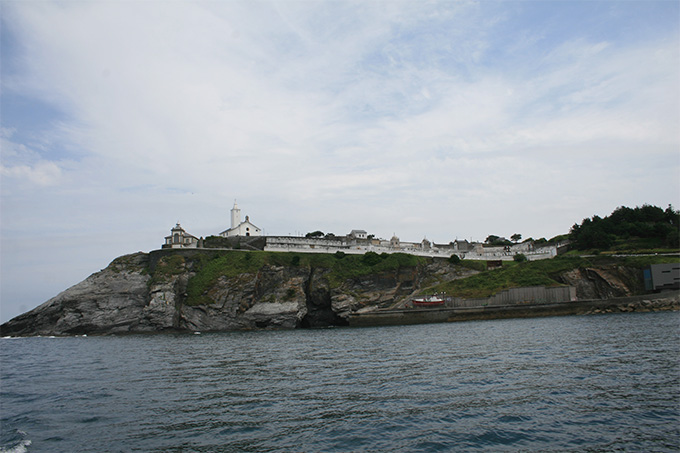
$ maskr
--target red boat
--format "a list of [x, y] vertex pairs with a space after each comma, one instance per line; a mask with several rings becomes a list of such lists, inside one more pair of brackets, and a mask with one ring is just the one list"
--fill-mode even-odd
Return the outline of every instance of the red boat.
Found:
[[418, 307], [427, 306], [440, 306], [444, 305], [445, 301], [443, 297], [436, 295], [431, 295], [429, 296], [425, 296], [412, 299], [413, 306], [420, 306]]

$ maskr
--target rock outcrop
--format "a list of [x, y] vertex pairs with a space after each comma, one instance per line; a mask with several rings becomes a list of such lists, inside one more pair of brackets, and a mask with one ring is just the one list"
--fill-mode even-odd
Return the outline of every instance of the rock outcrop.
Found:
[[641, 277], [641, 271], [638, 269], [622, 266], [609, 265], [596, 268], [580, 268], [565, 272], [560, 275], [559, 279], [562, 283], [575, 287], [577, 298], [585, 300], [592, 299], [606, 299], [630, 296], [644, 291], [644, 286]]
[[154, 301], [154, 306], [150, 305], [148, 282], [150, 278], [147, 272], [149, 259], [147, 254], [140, 253], [115, 259], [106, 269], [94, 274], [27, 313], [23, 314], [0, 326], [2, 335], [22, 336], [29, 335], [67, 335], [133, 332], [149, 332], [157, 330], [159, 326], [155, 306], [160, 304], [158, 300]]
[[[195, 250], [166, 250], [128, 255], [117, 258], [107, 267], [34, 309], [0, 326], [0, 336], [108, 334], [234, 330], [337, 326], [348, 325], [351, 315], [383, 308], [397, 308], [416, 292], [439, 283], [465, 277], [477, 272], [440, 259], [373, 255], [366, 258], [327, 255], [317, 259], [270, 252]], [[604, 299], [641, 294], [641, 273], [638, 269], [610, 266], [566, 271], [556, 277], [560, 282], [576, 287], [577, 299]]]
[[[423, 265], [399, 267], [331, 283], [328, 268], [293, 265], [268, 264], [234, 275], [219, 275], [204, 288], [200, 294], [190, 297], [190, 282], [200, 273], [205, 262], [215, 258], [217, 251], [210, 254], [173, 252], [154, 254], [139, 253], [118, 258], [107, 267], [34, 309], [0, 326], [0, 334], [4, 336], [102, 334], [140, 333], [166, 331], [218, 331], [240, 329], [315, 327], [347, 325], [350, 313], [364, 307], [385, 307], [419, 289], [426, 276], [436, 271], [441, 278], [452, 279], [469, 273], [443, 260], [429, 260]], [[228, 257], [227, 253], [243, 254], [248, 252], [224, 252], [221, 256]]]

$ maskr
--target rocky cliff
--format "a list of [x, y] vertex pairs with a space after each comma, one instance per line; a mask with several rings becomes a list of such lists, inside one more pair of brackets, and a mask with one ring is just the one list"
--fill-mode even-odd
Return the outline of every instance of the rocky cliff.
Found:
[[[416, 292], [439, 283], [468, 276], [477, 272], [441, 259], [424, 258], [401, 254], [387, 255], [368, 254], [364, 256], [199, 250], [166, 250], [128, 255], [117, 258], [107, 267], [34, 309], [0, 326], [1, 336], [104, 334], [114, 334], [171, 331], [215, 331], [244, 329], [315, 327], [347, 325], [351, 314], [376, 308], [390, 308]], [[557, 282], [576, 286], [578, 299], [603, 299], [640, 293], [641, 273], [638, 269], [611, 266], [607, 268], [580, 268], [561, 273]]]
[[[117, 258], [105, 269], [94, 274], [36, 308], [0, 326], [2, 336], [102, 334], [138, 333], [168, 331], [214, 331], [242, 329], [314, 327], [347, 325], [349, 313], [367, 307], [386, 307], [411, 294], [427, 283], [433, 283], [442, 278], [459, 278], [474, 272], [443, 261], [406, 256], [377, 258], [378, 263], [369, 263], [356, 256], [302, 256], [286, 253], [191, 251], [182, 250], [132, 254]], [[336, 264], [347, 259], [347, 276], [338, 271]]]

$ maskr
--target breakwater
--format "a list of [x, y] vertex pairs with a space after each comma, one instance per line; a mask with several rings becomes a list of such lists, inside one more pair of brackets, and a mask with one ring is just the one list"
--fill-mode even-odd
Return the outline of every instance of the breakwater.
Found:
[[581, 300], [551, 303], [534, 303], [503, 305], [492, 305], [471, 307], [417, 308], [411, 308], [391, 310], [378, 310], [354, 313], [349, 316], [349, 324], [354, 327], [435, 323], [495, 319], [577, 315], [588, 314], [680, 310], [680, 291], [670, 291], [661, 293], [610, 299], [586, 300]]

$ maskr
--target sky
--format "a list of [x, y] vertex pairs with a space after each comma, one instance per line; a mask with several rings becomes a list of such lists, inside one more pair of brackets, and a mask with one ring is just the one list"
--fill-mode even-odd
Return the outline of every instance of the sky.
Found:
[[0, 321], [5, 321], [36, 306], [108, 265], [117, 255], [158, 249], [177, 221], [193, 236], [214, 235], [228, 228], [233, 200], [266, 235], [299, 235], [318, 230], [341, 235], [358, 228], [388, 240], [394, 233], [403, 241], [447, 243], [456, 239], [483, 241], [488, 235], [545, 238], [567, 233], [572, 225], [594, 215], [606, 216], [619, 206], [680, 206], [680, 1], [310, 1], [20, 1], [0, 0]]

